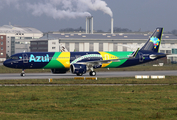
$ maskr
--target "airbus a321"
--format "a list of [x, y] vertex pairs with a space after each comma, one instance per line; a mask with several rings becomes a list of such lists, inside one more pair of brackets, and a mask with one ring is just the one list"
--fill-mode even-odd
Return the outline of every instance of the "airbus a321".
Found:
[[61, 74], [65, 73], [70, 70], [71, 72], [72, 73], [78, 75], [76, 76], [81, 76], [87, 72], [88, 70], [90, 76], [95, 76], [96, 74], [97, 73], [93, 70], [99, 68], [116, 68], [132, 66], [148, 62], [153, 61], [160, 58], [166, 57], [166, 54], [162, 53], [159, 53], [159, 50], [161, 42], [163, 30], [163, 28], [156, 28], [156, 29], [141, 49], [138, 49], [135, 51], [111, 52], [30, 52], [18, 53], [13, 55], [3, 63], [4, 65], [5, 66], [11, 68], [22, 69], [22, 71], [21, 76], [25, 76], [25, 74], [24, 70], [27, 69], [51, 69], [51, 72], [55, 74]]

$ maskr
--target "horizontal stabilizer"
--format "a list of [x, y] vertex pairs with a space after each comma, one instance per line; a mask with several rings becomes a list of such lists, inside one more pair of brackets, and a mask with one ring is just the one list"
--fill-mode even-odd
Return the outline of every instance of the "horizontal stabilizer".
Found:
[[165, 57], [167, 55], [165, 54], [153, 54], [148, 57], [151, 59], [156, 59], [158, 57]]

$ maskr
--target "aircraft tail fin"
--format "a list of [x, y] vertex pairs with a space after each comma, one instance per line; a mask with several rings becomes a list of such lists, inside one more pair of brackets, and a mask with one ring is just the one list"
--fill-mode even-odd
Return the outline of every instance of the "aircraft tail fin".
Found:
[[155, 52], [157, 52], [155, 53], [159, 52], [159, 50], [161, 42], [163, 32], [163, 28], [159, 28], [161, 27], [157, 28], [156, 29], [150, 37], [149, 39], [141, 49], [142, 50], [150, 51]]

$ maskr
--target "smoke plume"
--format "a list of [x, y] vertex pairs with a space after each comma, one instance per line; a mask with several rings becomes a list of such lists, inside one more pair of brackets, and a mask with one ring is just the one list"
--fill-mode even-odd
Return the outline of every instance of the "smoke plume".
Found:
[[108, 6], [107, 8], [107, 3], [105, 1], [99, 0], [79, 0], [80, 2], [85, 3], [85, 6], [86, 4], [89, 8], [90, 9], [95, 11], [99, 10], [102, 11], [107, 14], [111, 16], [112, 18], [113, 16], [113, 14], [110, 8]]
[[38, 0], [34, 2], [33, 2], [30, 0], [0, 0], [0, 8], [2, 9], [4, 5], [8, 5], [8, 6], [12, 5], [15, 6], [16, 9], [20, 9], [24, 8], [32, 12], [32, 15], [37, 16], [45, 15], [53, 18], [56, 19], [74, 18], [81, 17], [91, 16], [91, 14], [87, 11], [97, 11], [99, 10], [113, 17], [113, 14], [110, 8], [108, 7], [106, 2], [102, 0]]

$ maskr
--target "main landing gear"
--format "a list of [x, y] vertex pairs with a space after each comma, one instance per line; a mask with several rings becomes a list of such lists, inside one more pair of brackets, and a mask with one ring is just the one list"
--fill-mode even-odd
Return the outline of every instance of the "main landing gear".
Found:
[[24, 77], [25, 76], [25, 72], [23, 68], [22, 71], [21, 76]]
[[[96, 76], [96, 72], [94, 71], [90, 71], [89, 74], [91, 76]], [[81, 73], [79, 73], [75, 75], [79, 76], [82, 76], [84, 74]]]
[[96, 72], [94, 71], [93, 66], [89, 68], [91, 71], [89, 73], [90, 76], [96, 76]]
[[89, 74], [91, 76], [96, 76], [96, 72], [94, 71], [90, 71]]
[[80, 73], [77, 73], [77, 76], [82, 76], [84, 74]]
[[[91, 76], [96, 76], [96, 72], [94, 71], [90, 71], [89, 74]], [[82, 76], [84, 74], [81, 73], [79, 73], [75, 75], [79, 76]]]

